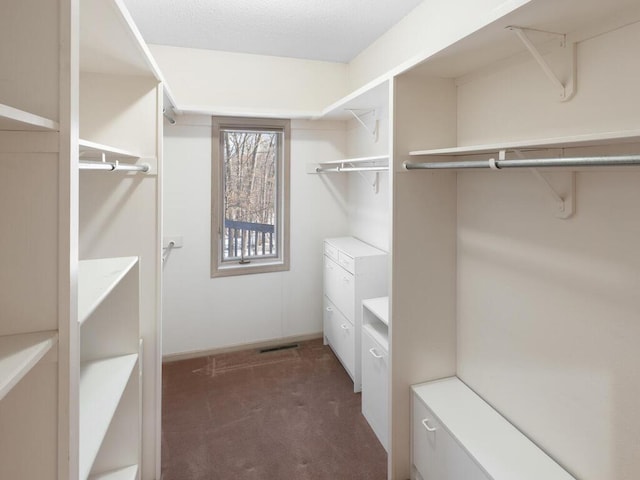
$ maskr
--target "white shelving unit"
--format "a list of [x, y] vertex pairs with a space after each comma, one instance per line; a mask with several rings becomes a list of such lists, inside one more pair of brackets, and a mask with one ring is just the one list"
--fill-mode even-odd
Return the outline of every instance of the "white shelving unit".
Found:
[[80, 479], [88, 478], [103, 441], [138, 359], [137, 353], [123, 356], [90, 362], [83, 365], [81, 370], [80, 389]]
[[0, 337], [0, 401], [4, 398], [11, 389], [33, 368], [56, 343], [57, 337], [57, 332], [39, 332], [5, 336]]
[[[141, 394], [139, 381], [134, 372], [140, 358], [139, 340], [140, 336], [139, 301], [139, 270], [137, 257], [121, 257], [80, 261], [78, 285], [78, 320], [81, 326], [81, 354], [79, 427], [79, 478], [83, 480], [103, 472], [131, 466], [131, 460], [140, 461], [140, 429], [132, 435], [118, 440], [119, 446], [115, 447], [104, 440], [112, 425], [120, 423], [139, 425], [141, 417], [139, 409]], [[128, 451], [123, 454], [119, 449], [124, 443]], [[121, 402], [129, 403], [120, 407]], [[100, 456], [103, 460], [97, 461]]]
[[[154, 480], [160, 477], [160, 392], [159, 363], [161, 171], [162, 87], [160, 73], [121, 0], [6, 1], [0, 19], [0, 62], [4, 71], [0, 89], [0, 216], [3, 220], [0, 247], [0, 449], [0, 478], [51, 480], [84, 478]], [[105, 158], [134, 164], [142, 159], [154, 169], [151, 175], [110, 175], [99, 172], [78, 173], [79, 161]], [[128, 372], [116, 383], [98, 377], [112, 372], [111, 363], [126, 358]], [[107, 388], [114, 400], [106, 410], [91, 392]], [[103, 420], [101, 429], [88, 426], [87, 418]], [[87, 436], [97, 430], [105, 439], [90, 441]], [[92, 405], [105, 416], [89, 413]], [[38, 452], [38, 461], [33, 461], [33, 452]]]
[[[638, 393], [638, 381], [616, 390], [616, 398], [608, 397], [609, 380], [596, 377], [583, 392], [575, 365], [588, 365], [582, 372], [606, 371], [615, 378], [631, 378], [634, 369], [627, 361], [636, 352], [637, 265], [634, 247], [638, 242], [638, 167], [563, 167], [559, 170], [543, 169], [544, 179], [555, 198], [540, 189], [536, 179], [527, 169], [512, 169], [508, 172], [470, 169], [406, 170], [404, 164], [484, 161], [506, 155], [508, 160], [640, 155], [640, 124], [637, 114], [638, 54], [640, 5], [630, 0], [608, 2], [565, 0], [553, 3], [531, 0], [475, 31], [459, 32], [458, 41], [430, 52], [394, 77], [392, 99], [393, 136], [392, 169], [393, 211], [393, 256], [390, 339], [391, 373], [390, 479], [421, 478], [410, 462], [411, 420], [406, 408], [410, 400], [410, 385], [456, 375], [578, 478], [638, 477], [638, 465], [627, 461], [627, 445], [634, 439], [623, 427], [640, 419], [636, 410], [626, 405]], [[577, 75], [577, 90], [570, 99], [563, 99], [510, 26], [523, 28], [563, 86], [570, 86], [572, 76]], [[634, 285], [613, 297], [613, 286], [602, 278], [585, 279], [595, 259], [604, 259], [615, 272], [626, 272], [619, 285]], [[546, 212], [553, 201], [577, 198], [575, 214], [561, 221]], [[475, 425], [465, 406], [445, 399], [457, 429]], [[434, 478], [494, 478], [455, 469], [474, 462], [461, 460]], [[571, 294], [554, 296], [561, 287], [560, 272], [567, 264], [572, 271], [561, 283], [573, 285]], [[552, 330], [554, 343], [541, 351], [534, 344]], [[496, 462], [516, 458], [506, 448], [497, 450]], [[583, 418], [600, 418], [603, 422], [584, 430]], [[553, 375], [538, 376], [553, 357]], [[572, 50], [577, 51], [575, 69], [567, 59]], [[478, 429], [484, 443], [489, 426]], [[598, 312], [606, 312], [607, 321], [599, 322]], [[423, 446], [439, 442], [425, 436]], [[545, 313], [536, 307], [545, 298]], [[602, 353], [592, 362], [594, 348]], [[504, 301], [491, 299], [499, 291]], [[517, 255], [507, 252], [517, 244]], [[564, 48], [557, 33], [564, 34]]]

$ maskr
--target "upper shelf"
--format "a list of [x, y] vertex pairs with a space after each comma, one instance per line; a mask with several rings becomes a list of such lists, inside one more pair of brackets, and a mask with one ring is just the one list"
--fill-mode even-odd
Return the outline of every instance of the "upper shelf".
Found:
[[78, 320], [81, 325], [93, 312], [126, 275], [138, 262], [138, 257], [121, 257], [117, 258], [112, 258], [88, 260], [79, 261], [78, 286]]
[[351, 119], [352, 115], [348, 110], [359, 111], [363, 111], [375, 109], [380, 110], [386, 110], [389, 102], [389, 83], [384, 79], [380, 79], [379, 81], [368, 84], [346, 96], [325, 108], [320, 115], [314, 117], [314, 119], [329, 119], [344, 120]]
[[52, 120], [27, 112], [6, 105], [0, 104], [0, 131], [59, 131], [59, 124]]
[[495, 153], [502, 151], [518, 151], [569, 148], [588, 147], [609, 145], [613, 143], [636, 143], [640, 142], [640, 130], [627, 130], [623, 131], [619, 131], [561, 137], [550, 138], [516, 142], [507, 142], [500, 144], [495, 144], [477, 145], [456, 147], [440, 149], [420, 150], [408, 152], [412, 156], [458, 156], [473, 155]]
[[533, 40], [540, 43], [549, 42], [553, 37], [543, 32], [555, 32], [569, 35], [567, 41], [580, 41], [640, 19], [640, 4], [635, 0], [612, 0], [606, 3], [599, 0], [565, 0], [553, 3], [552, 16], [548, 2], [533, 0], [517, 9], [447, 47], [437, 52], [425, 53], [421, 62], [408, 68], [418, 73], [436, 77], [458, 78], [518, 54], [525, 52], [523, 45], [507, 27], [518, 26], [540, 31]]
[[161, 82], [162, 76], [158, 67], [122, 0], [83, 0], [81, 5], [80, 32], [80, 70], [87, 72], [105, 73], [117, 75], [152, 76]]
[[387, 325], [389, 324], [389, 296], [380, 297], [363, 300], [363, 306], [367, 308], [371, 312], [382, 322]]
[[57, 339], [57, 332], [38, 332], [36, 333], [22, 334], [16, 335], [0, 336], [0, 400], [2, 400], [6, 395], [38, 362], [53, 346]]

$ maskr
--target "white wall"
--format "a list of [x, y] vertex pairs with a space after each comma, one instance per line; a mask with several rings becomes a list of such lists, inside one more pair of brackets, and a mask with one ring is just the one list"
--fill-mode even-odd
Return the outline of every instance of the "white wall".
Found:
[[[364, 172], [358, 173], [354, 172], [348, 174], [348, 210], [349, 234], [383, 250], [390, 251], [390, 231], [391, 227], [389, 213], [390, 200], [389, 195], [389, 172]], [[375, 138], [354, 119], [347, 122], [347, 143], [346, 158], [386, 155], [389, 153], [389, 118], [387, 105], [379, 105], [375, 115], [378, 121], [378, 132]], [[368, 126], [372, 126], [374, 113], [363, 116], [363, 120]], [[377, 188], [373, 188], [377, 178]]]
[[322, 332], [322, 238], [343, 235], [347, 233], [347, 180], [345, 176], [311, 175], [306, 173], [306, 164], [344, 156], [346, 138], [343, 122], [320, 122], [292, 121], [291, 148], [291, 270], [284, 272], [210, 279], [210, 224], [211, 130], [209, 117], [178, 117], [179, 125], [165, 127], [164, 159], [164, 235], [183, 235], [184, 247], [172, 251], [164, 267], [163, 346], [164, 355], [205, 350]]
[[258, 55], [154, 45], [150, 45], [150, 50], [158, 63], [181, 109], [229, 115], [274, 116], [287, 117], [291, 115], [310, 117], [317, 114], [324, 108], [346, 94], [347, 64]]
[[[576, 177], [576, 215], [566, 220], [555, 219], [553, 200], [530, 172], [467, 172], [458, 174], [458, 244], [457, 351], [458, 375], [580, 480], [630, 480], [640, 478], [640, 431], [638, 355], [640, 336], [640, 258], [636, 247], [640, 242], [640, 172], [618, 168], [614, 170], [592, 170], [579, 172]], [[640, 128], [639, 108], [640, 65], [637, 60], [640, 41], [640, 24], [636, 23], [584, 42], [578, 45], [578, 94], [568, 103], [557, 102], [554, 91], [533, 61], [511, 65], [458, 87], [458, 143], [490, 142]], [[566, 192], [566, 173], [544, 172], [561, 193]], [[640, 144], [602, 148], [600, 153], [638, 153]]]

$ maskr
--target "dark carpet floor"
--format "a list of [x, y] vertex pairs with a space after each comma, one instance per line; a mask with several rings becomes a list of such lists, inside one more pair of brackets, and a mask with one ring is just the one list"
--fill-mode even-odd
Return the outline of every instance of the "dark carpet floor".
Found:
[[319, 339], [300, 343], [298, 348], [264, 353], [253, 350], [205, 357], [163, 364], [162, 480], [386, 480], [386, 453], [361, 413], [361, 396], [353, 393], [353, 384], [331, 350]]

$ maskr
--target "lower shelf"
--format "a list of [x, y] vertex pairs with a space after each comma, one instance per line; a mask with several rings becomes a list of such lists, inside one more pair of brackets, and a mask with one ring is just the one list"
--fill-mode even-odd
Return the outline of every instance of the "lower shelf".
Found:
[[138, 359], [138, 354], [131, 354], [82, 364], [80, 387], [80, 441], [79, 470], [81, 479], [87, 479], [116, 410]]
[[50, 331], [6, 336], [0, 336], [0, 400], [24, 377], [53, 346], [56, 342], [57, 338], [57, 332]]
[[138, 466], [134, 465], [123, 468], [99, 474], [93, 475], [88, 480], [136, 480], [138, 473]]

